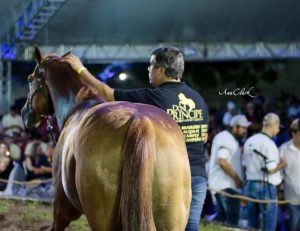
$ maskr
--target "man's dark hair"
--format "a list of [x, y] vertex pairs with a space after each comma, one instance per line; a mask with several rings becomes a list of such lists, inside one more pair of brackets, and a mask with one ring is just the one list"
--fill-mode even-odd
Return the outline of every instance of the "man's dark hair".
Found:
[[18, 109], [17, 105], [14, 104], [10, 106], [10, 110], [15, 111], [19, 110]]
[[174, 47], [160, 47], [162, 48], [158, 48], [153, 51], [152, 50], [152, 55], [154, 55], [156, 59], [156, 63], [158, 67], [162, 67], [165, 68], [165, 75], [173, 79], [182, 79], [182, 77], [184, 70], [184, 61], [183, 54], [178, 48]]

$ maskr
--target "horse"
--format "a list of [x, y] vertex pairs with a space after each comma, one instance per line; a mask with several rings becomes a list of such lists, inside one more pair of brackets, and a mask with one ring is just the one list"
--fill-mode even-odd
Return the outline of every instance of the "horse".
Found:
[[154, 106], [124, 102], [106, 102], [100, 97], [96, 95], [94, 89], [80, 80], [77, 73], [61, 61], [61, 56], [51, 55], [42, 56], [39, 48], [35, 47], [35, 59], [37, 64], [32, 74], [28, 76], [29, 88], [27, 100], [22, 109], [22, 117], [27, 128], [35, 128], [43, 118], [54, 113], [60, 130], [60, 134], [53, 154], [53, 182], [54, 186], [53, 221], [50, 230], [64, 230], [70, 223], [84, 214], [92, 230], [99, 231], [151, 231], [160, 230], [177, 231], [184, 230], [188, 220], [191, 195], [191, 176], [187, 152], [182, 132], [174, 120], [164, 111]]

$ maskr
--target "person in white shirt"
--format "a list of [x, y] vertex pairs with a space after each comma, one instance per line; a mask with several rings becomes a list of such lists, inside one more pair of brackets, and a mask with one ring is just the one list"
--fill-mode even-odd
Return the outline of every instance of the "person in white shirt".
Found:
[[12, 105], [10, 108], [10, 112], [2, 117], [2, 124], [4, 132], [4, 135], [11, 137], [15, 137], [20, 135], [23, 130], [24, 132], [24, 126], [23, 121], [21, 117], [17, 112], [17, 109], [15, 105]]
[[280, 154], [281, 158], [285, 160], [286, 164], [284, 168], [284, 192], [285, 200], [289, 200], [292, 202], [288, 206], [288, 211], [290, 219], [290, 231], [300, 231], [300, 182], [299, 178], [300, 174], [300, 119], [295, 119], [291, 124], [290, 128], [292, 139], [288, 141], [280, 146]]
[[[276, 186], [280, 184], [282, 180], [279, 170], [283, 168], [286, 163], [284, 161], [280, 161], [278, 148], [272, 139], [279, 132], [280, 120], [278, 116], [274, 113], [268, 113], [263, 120], [263, 127], [261, 133], [256, 134], [247, 139], [244, 145], [244, 162], [246, 169], [246, 179], [247, 181], [245, 191], [246, 196], [256, 199], [267, 200], [277, 200], [277, 195]], [[273, 231], [276, 229], [277, 219], [277, 212], [278, 208], [276, 203], [263, 204], [248, 202], [247, 206], [248, 218], [248, 224], [250, 228], [260, 229], [260, 224], [262, 224], [262, 230]], [[260, 222], [260, 217], [262, 218], [262, 222]]]
[[209, 181], [209, 187], [214, 190], [213, 193], [215, 193], [217, 204], [218, 214], [215, 220], [222, 222], [225, 222], [231, 225], [237, 225], [239, 220], [240, 201], [237, 199], [227, 197], [219, 193], [216, 193], [216, 191], [222, 190], [231, 194], [239, 194], [238, 189], [243, 187], [243, 178], [241, 160], [241, 153], [239, 143], [239, 138], [242, 138], [247, 133], [247, 128], [250, 124], [245, 115], [235, 115], [231, 120], [230, 125], [230, 129], [222, 131], [215, 136], [212, 143], [212, 148], [209, 169], [209, 173], [208, 177]]
[[227, 109], [223, 116], [222, 121], [223, 125], [226, 127], [230, 127], [230, 123], [232, 118], [236, 113], [235, 110], [236, 112], [236, 104], [234, 102], [230, 101], [228, 101], [227, 104]]

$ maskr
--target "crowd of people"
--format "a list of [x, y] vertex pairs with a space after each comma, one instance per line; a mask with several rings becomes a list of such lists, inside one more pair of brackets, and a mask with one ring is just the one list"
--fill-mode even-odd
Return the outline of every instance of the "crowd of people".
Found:
[[[266, 230], [276, 230], [276, 226], [280, 225], [280, 221], [284, 221], [286, 230], [299, 230], [300, 212], [300, 182], [296, 180], [300, 173], [300, 133], [299, 122], [300, 106], [296, 107], [294, 103], [292, 108], [286, 107], [287, 116], [282, 117], [289, 121], [283, 121], [276, 113], [267, 113], [260, 121], [256, 120], [252, 123], [251, 119], [256, 116], [256, 105], [252, 102], [246, 103], [244, 110], [239, 110], [234, 102], [227, 102], [227, 109], [218, 118], [213, 114], [210, 119], [210, 137], [207, 144], [206, 153], [208, 159], [207, 166], [208, 179], [210, 191], [208, 196], [212, 195], [211, 208], [206, 208], [210, 205], [206, 203], [202, 216], [215, 214], [215, 221], [226, 223], [233, 226], [241, 225], [241, 220], [246, 217], [249, 227]], [[51, 162], [54, 145], [46, 131], [46, 123], [42, 123], [36, 131], [26, 131], [17, 108], [13, 104], [8, 114], [3, 116], [1, 121], [0, 158], [0, 190], [8, 195], [51, 197], [51, 183], [43, 183], [33, 186], [23, 186], [7, 183], [12, 172], [14, 181], [45, 180], [51, 178]], [[290, 201], [287, 205], [280, 206], [275, 203], [264, 204], [249, 202], [245, 203], [239, 199], [228, 197], [219, 192], [220, 190], [233, 195], [243, 195], [253, 198], [267, 201], [280, 199]], [[260, 128], [249, 134], [250, 127], [254, 125]], [[249, 108], [255, 113], [247, 117]], [[289, 112], [298, 110], [297, 114]], [[243, 214], [243, 209], [248, 211]]]
[[[245, 107], [240, 109], [233, 101], [228, 102], [225, 112], [218, 117], [213, 115], [210, 120], [210, 137], [207, 147], [207, 153], [208, 162], [207, 166], [209, 186], [212, 196], [211, 207], [207, 214], [214, 214], [214, 220], [226, 223], [233, 226], [246, 226], [254, 229], [271, 230], [287, 230], [300, 231], [300, 182], [298, 178], [300, 174], [300, 104], [295, 103], [296, 99], [291, 96], [292, 100], [287, 100], [282, 108], [278, 109], [280, 102], [275, 103], [270, 111], [266, 103], [258, 103], [253, 100], [245, 103]], [[244, 196], [254, 199], [266, 201], [266, 203], [256, 203], [226, 196], [221, 192]], [[279, 205], [273, 201], [282, 200], [288, 201], [285, 205]]]
[[[20, 113], [20, 108], [13, 104], [10, 108], [10, 112], [2, 117], [0, 125], [0, 192], [6, 196], [13, 195], [44, 198], [50, 198], [53, 196], [51, 182], [52, 174], [52, 156], [54, 148], [53, 143], [46, 132], [45, 123], [42, 123], [38, 129], [29, 131], [25, 129]], [[31, 184], [21, 184], [20, 182], [32, 181], [33, 180], [40, 180], [41, 183]]]
[[[275, 230], [279, 222], [280, 215], [285, 210], [272, 200], [282, 199], [290, 200], [285, 209], [290, 225], [285, 228], [294, 231], [300, 230], [300, 181], [296, 179], [300, 174], [300, 128], [299, 124], [300, 104], [295, 97], [288, 97], [279, 108], [276, 101], [267, 100], [261, 95], [251, 99], [245, 99], [245, 106], [236, 104], [232, 101], [228, 102], [226, 111], [210, 109], [208, 113], [205, 100], [195, 91], [181, 81], [184, 68], [183, 55], [178, 49], [171, 47], [157, 49], [152, 53], [148, 70], [150, 83], [155, 89], [122, 90], [109, 88], [106, 84], [95, 79], [82, 64], [78, 57], [71, 55], [66, 56], [63, 61], [69, 64], [78, 73], [78, 77], [94, 87], [100, 95], [108, 101], [121, 100], [151, 104], [159, 107], [169, 113], [178, 123], [182, 130], [185, 137], [190, 161], [192, 177], [192, 192], [193, 196], [187, 230], [198, 230], [203, 202], [205, 207], [202, 216], [215, 214], [214, 220], [222, 222], [235, 226], [241, 225], [241, 221], [246, 217], [247, 227], [266, 230]], [[43, 181], [35, 188], [13, 184], [12, 179], [16, 181], [39, 179], [46, 180], [51, 178], [51, 162], [54, 145], [47, 133], [46, 122], [42, 123], [36, 131], [26, 131], [16, 106], [12, 106], [10, 112], [2, 117], [0, 135], [0, 188], [5, 194], [33, 195], [51, 196], [51, 185]], [[244, 195], [256, 200], [267, 200], [266, 204], [250, 202], [246, 202], [224, 195], [221, 191], [233, 195]], [[178, 118], [177, 109], [190, 117]], [[207, 168], [205, 173], [205, 165], [204, 152], [207, 158]], [[207, 182], [209, 187], [204, 204]], [[201, 118], [191, 118], [191, 114], [200, 116]], [[247, 208], [245, 217], [242, 208]], [[284, 197], [280, 196], [280, 191], [284, 191]], [[207, 124], [209, 129], [207, 134]]]

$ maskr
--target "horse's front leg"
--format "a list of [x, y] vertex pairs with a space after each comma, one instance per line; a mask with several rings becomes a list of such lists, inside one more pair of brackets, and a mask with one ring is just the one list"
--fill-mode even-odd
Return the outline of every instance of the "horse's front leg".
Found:
[[50, 229], [52, 231], [62, 231], [69, 225], [71, 221], [77, 220], [81, 215], [82, 213], [80, 212], [71, 204], [64, 191], [61, 182], [56, 183], [56, 191], [54, 199], [54, 204], [53, 215], [54, 219], [52, 225]]
[[[63, 140], [60, 139], [57, 144], [56, 147], [53, 160], [53, 170], [54, 192], [54, 196], [53, 221], [52, 225], [50, 229], [52, 231], [58, 231], [63, 230], [69, 225], [71, 221], [78, 219], [81, 215], [83, 213], [79, 210], [71, 203], [64, 190], [62, 182], [62, 154]], [[72, 183], [75, 187], [75, 159], [71, 158], [72, 160], [69, 165], [71, 174], [73, 173], [70, 179], [73, 179]], [[77, 189], [74, 188], [73, 191]]]

